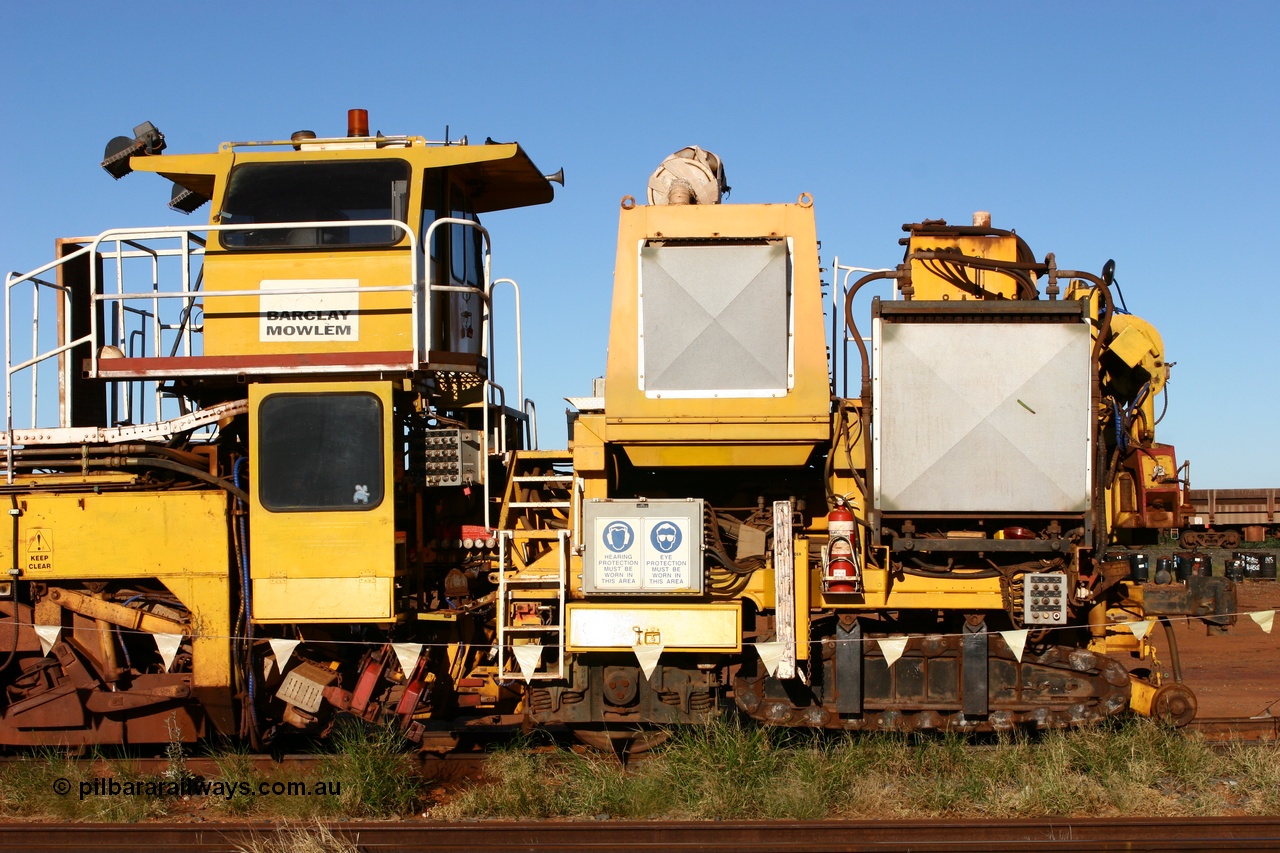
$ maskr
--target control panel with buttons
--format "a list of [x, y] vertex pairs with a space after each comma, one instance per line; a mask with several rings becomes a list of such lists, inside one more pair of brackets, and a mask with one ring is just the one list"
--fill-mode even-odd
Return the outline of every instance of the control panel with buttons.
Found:
[[424, 432], [424, 468], [425, 486], [451, 486], [468, 485], [480, 482], [480, 431], [453, 429], [435, 429]]
[[1023, 577], [1024, 623], [1028, 625], [1065, 625], [1067, 620], [1067, 576], [1062, 573], [1028, 573]]

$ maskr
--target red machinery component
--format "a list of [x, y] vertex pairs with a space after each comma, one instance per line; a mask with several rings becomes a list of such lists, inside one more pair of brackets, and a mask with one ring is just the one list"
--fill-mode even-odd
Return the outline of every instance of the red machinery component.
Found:
[[835, 506], [828, 515], [828, 532], [827, 563], [824, 575], [827, 592], [838, 593], [860, 593], [862, 589], [862, 581], [855, 554], [855, 524], [853, 514], [842, 497], [835, 497]]

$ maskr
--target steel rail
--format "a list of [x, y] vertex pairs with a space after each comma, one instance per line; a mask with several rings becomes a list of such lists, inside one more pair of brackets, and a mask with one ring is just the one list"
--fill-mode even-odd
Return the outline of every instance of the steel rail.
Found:
[[[361, 851], [421, 850], [426, 851], [615, 851], [619, 850], [706, 851], [781, 851], [789, 853], [816, 851], [1091, 851], [1274, 850], [1280, 847], [1280, 818], [1232, 817], [1196, 818], [1077, 818], [1057, 817], [1008, 820], [816, 821], [498, 821], [459, 823], [416, 821], [380, 822], [335, 821], [322, 825], [336, 836]], [[175, 851], [232, 851], [270, 838], [290, 826], [267, 822], [204, 823], [107, 824], [0, 824], [0, 850], [92, 850], [98, 853], [152, 849]], [[317, 831], [318, 824], [298, 823], [291, 828], [299, 832]]]
[[1198, 733], [1211, 742], [1268, 741], [1280, 740], [1280, 717], [1269, 716], [1258, 718], [1216, 718], [1194, 719], [1184, 728], [1188, 731]]

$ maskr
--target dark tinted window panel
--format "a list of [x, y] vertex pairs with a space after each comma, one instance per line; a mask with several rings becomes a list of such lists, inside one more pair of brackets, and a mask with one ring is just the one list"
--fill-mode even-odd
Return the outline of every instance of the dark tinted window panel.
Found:
[[[234, 249], [295, 249], [389, 245], [399, 242], [404, 233], [390, 226], [350, 225], [361, 220], [390, 219], [405, 221], [410, 171], [407, 162], [396, 160], [344, 162], [322, 161], [295, 163], [249, 163], [233, 169], [220, 217], [223, 224], [262, 224], [264, 228], [221, 232], [222, 246]], [[303, 228], [269, 227], [273, 224], [311, 221], [336, 223], [329, 227]]]
[[263, 506], [273, 511], [338, 510], [362, 511], [377, 507], [383, 499], [383, 421], [381, 400], [370, 394], [275, 394], [263, 400], [258, 411], [258, 495]]

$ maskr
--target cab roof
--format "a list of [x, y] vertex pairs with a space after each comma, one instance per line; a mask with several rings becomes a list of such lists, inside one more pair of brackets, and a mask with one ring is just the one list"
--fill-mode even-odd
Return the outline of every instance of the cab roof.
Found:
[[550, 183], [518, 143], [450, 144], [431, 144], [421, 137], [378, 137], [251, 143], [223, 143], [218, 152], [198, 154], [158, 155], [135, 155], [129, 159], [133, 171], [156, 173], [201, 196], [213, 199], [218, 186], [236, 164], [248, 163], [392, 159], [407, 160], [417, 173], [424, 170], [446, 168], [466, 187], [476, 214], [547, 203], [555, 197]]

